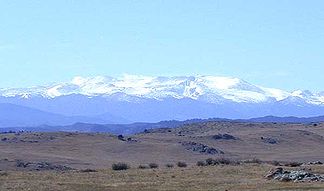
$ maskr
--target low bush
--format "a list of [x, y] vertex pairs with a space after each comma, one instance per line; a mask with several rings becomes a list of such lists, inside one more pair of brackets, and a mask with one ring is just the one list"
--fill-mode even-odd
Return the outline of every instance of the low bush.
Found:
[[204, 161], [206, 161], [206, 165], [215, 165], [215, 163], [216, 163], [214, 159], [210, 158], [209, 158]]
[[209, 158], [204, 161], [206, 162], [200, 161], [199, 160], [197, 163], [198, 166], [198, 162], [199, 162], [200, 167], [201, 166], [203, 166], [203, 162], [205, 166], [218, 165], [237, 165], [241, 163], [238, 161], [233, 160], [225, 158], [220, 158], [212, 159], [214, 158]]
[[215, 162], [217, 164], [222, 164], [227, 165], [234, 164], [234, 161], [229, 160], [231, 159], [222, 158], [218, 158], [220, 159], [216, 159]]
[[166, 164], [165, 166], [168, 168], [173, 168], [175, 166], [172, 164]]
[[278, 161], [274, 161], [276, 160], [272, 161], [268, 161], [267, 163], [274, 166], [281, 166], [281, 163]]
[[184, 162], [178, 162], [177, 165], [178, 167], [183, 168], [187, 167], [187, 164]]
[[124, 163], [119, 162], [121, 163], [116, 163], [112, 165], [112, 169], [117, 171], [122, 170], [126, 170], [130, 168], [128, 164]]
[[203, 161], [199, 161], [195, 164], [198, 166], [206, 166], [206, 163]]
[[284, 164], [284, 166], [291, 167], [298, 167], [302, 165], [304, 163], [296, 162], [288, 162]]
[[149, 166], [151, 169], [154, 169], [159, 167], [159, 165], [155, 163], [150, 163]]
[[125, 141], [126, 141], [123, 135], [119, 135], [117, 136], [118, 140]]
[[85, 173], [92, 172], [97, 172], [97, 170], [91, 169], [83, 169], [79, 171]]
[[141, 169], [148, 169], [150, 167], [146, 165], [139, 165], [138, 168]]
[[0, 176], [8, 176], [8, 173], [6, 172], [0, 172]]
[[256, 158], [252, 158], [254, 159], [242, 161], [245, 163], [259, 164], [262, 164], [263, 163], [262, 160]]

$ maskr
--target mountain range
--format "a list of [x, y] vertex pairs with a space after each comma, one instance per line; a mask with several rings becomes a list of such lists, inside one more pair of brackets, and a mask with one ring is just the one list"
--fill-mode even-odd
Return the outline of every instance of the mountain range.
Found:
[[5, 127], [0, 129], [0, 132], [20, 131], [43, 132], [76, 132], [99, 133], [109, 133], [119, 135], [130, 135], [143, 132], [150, 131], [154, 129], [176, 128], [186, 124], [190, 125], [191, 124], [203, 123], [214, 122], [228, 122], [233, 124], [238, 123], [276, 123], [287, 124], [291, 123], [296, 124], [296, 123], [314, 126], [314, 127], [319, 125], [318, 123], [324, 122], [324, 116], [311, 117], [307, 118], [287, 117], [265, 116], [265, 117], [246, 119], [238, 119], [234, 120], [222, 118], [197, 119], [193, 119], [182, 121], [172, 120], [166, 121], [162, 121], [155, 123], [147, 123], [139, 122], [127, 124], [101, 124], [81, 123], [79, 122], [74, 124], [57, 126], [53, 125], [28, 126], [14, 127]]
[[306, 90], [298, 90], [290, 92], [284, 90], [264, 87], [252, 84], [240, 79], [231, 77], [205, 76], [199, 76], [154, 77], [148, 76], [125, 75], [117, 78], [100, 76], [94, 77], [75, 77], [70, 82], [56, 83], [28, 88], [0, 88], [0, 127], [17, 126], [58, 125], [70, 125], [78, 122], [102, 124], [123, 124], [137, 122], [156, 122], [166, 120], [184, 120], [196, 118], [217, 118], [239, 119], [256, 118], [269, 115], [281, 117], [285, 116], [306, 117], [324, 115], [324, 92], [313, 92]]

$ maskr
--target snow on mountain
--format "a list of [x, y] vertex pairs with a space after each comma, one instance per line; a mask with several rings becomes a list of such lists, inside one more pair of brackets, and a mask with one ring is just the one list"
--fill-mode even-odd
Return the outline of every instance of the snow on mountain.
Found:
[[303, 91], [301, 90], [297, 90], [293, 92], [292, 91], [291, 96], [300, 98], [304, 100], [308, 103], [315, 104], [324, 104], [324, 95], [321, 93], [313, 93], [307, 90]]
[[23, 89], [0, 89], [0, 95], [7, 97], [12, 97], [19, 96], [26, 99], [32, 96], [39, 96], [46, 97], [50, 99], [61, 96], [75, 94], [85, 95], [90, 97], [97, 96], [110, 96], [123, 95], [124, 97], [131, 96], [141, 98], [147, 98], [159, 100], [170, 97], [179, 99], [186, 98], [190, 98], [196, 100], [201, 100], [212, 103], [218, 103], [224, 101], [232, 101], [238, 103], [259, 103], [275, 101], [280, 101], [292, 98], [300, 98], [307, 103], [319, 105], [324, 104], [324, 93], [313, 93], [309, 91], [300, 91], [288, 92], [283, 90], [263, 87], [251, 84], [241, 79], [230, 77], [204, 76], [199, 75], [197, 76], [158, 77], [130, 75], [126, 75], [117, 78], [100, 76], [94, 77], [74, 77], [71, 82], [59, 83], [47, 86], [41, 86]]

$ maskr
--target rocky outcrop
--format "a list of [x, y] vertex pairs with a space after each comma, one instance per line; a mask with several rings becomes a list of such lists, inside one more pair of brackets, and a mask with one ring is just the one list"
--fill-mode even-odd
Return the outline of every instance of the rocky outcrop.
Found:
[[323, 162], [319, 161], [312, 161], [314, 162], [309, 162], [305, 164], [307, 165], [323, 165]]
[[287, 171], [280, 167], [270, 171], [265, 177], [268, 179], [272, 179], [287, 182], [291, 182], [289, 181], [296, 182], [324, 182], [324, 176], [322, 175], [314, 174], [310, 172], [303, 170], [301, 170]]
[[23, 168], [27, 170], [34, 170], [38, 171], [47, 170], [62, 171], [73, 170], [73, 168], [63, 165], [58, 165], [46, 162], [39, 162], [35, 163], [31, 162], [26, 162], [19, 160], [17, 160], [16, 163], [16, 167], [21, 168]]
[[224, 152], [218, 149], [211, 147], [208, 146], [200, 143], [192, 142], [180, 142], [182, 145], [183, 146], [188, 150], [205, 154], [209, 154], [213, 155], [218, 154], [224, 154]]

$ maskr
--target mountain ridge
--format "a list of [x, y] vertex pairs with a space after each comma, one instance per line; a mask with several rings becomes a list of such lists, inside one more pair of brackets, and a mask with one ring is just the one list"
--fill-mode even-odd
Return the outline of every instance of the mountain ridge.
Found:
[[49, 98], [49, 99], [73, 94], [79, 94], [91, 97], [98, 96], [111, 96], [120, 93], [130, 96], [142, 98], [151, 98], [159, 100], [170, 97], [179, 99], [188, 98], [205, 101], [211, 103], [217, 103], [224, 100], [231, 101], [238, 103], [263, 103], [269, 101], [281, 101], [291, 97], [300, 98], [311, 104], [317, 104], [324, 105], [324, 93], [314, 93], [307, 90], [298, 90], [291, 92], [285, 91], [280, 89], [264, 87], [252, 84], [238, 78], [232, 77], [208, 76], [201, 75], [191, 76], [159, 77], [128, 75], [122, 77], [116, 78], [104, 76], [88, 77], [75, 77], [69, 82], [58, 83], [47, 86], [41, 86], [30, 88], [22, 88], [0, 89], [0, 95], [3, 97], [14, 97], [16, 96], [27, 99], [33, 96], [39, 96]]
[[245, 123], [280, 123], [287, 124], [285, 123], [300, 124], [312, 124], [317, 127], [318, 123], [324, 122], [324, 116], [304, 117], [302, 118], [290, 116], [286, 117], [264, 116], [265, 117], [246, 119], [230, 119], [220, 118], [198, 119], [191, 119], [182, 121], [174, 120], [162, 121], [155, 123], [151, 123], [139, 122], [127, 124], [102, 124], [80, 123], [80, 122], [72, 124], [60, 126], [43, 125], [39, 126], [19, 127], [12, 127], [0, 128], [0, 131], [19, 131], [46, 132], [56, 132], [60, 131], [65, 132], [69, 132], [106, 133], [129, 135], [143, 132], [153, 130], [151, 129], [171, 128], [175, 128], [180, 126], [194, 124], [198, 123], [217, 122]]
[[[118, 123], [146, 122], [151, 123], [167, 120], [184, 120], [196, 118], [211, 118], [215, 117], [233, 119], [245, 119], [254, 118], [272, 115], [281, 117], [286, 116], [304, 117], [319, 116], [324, 114], [324, 93], [313, 93], [309, 91], [298, 91], [288, 92], [280, 89], [268, 88], [252, 84], [238, 78], [228, 77], [206, 76], [196, 75], [198, 76], [158, 77], [126, 75], [119, 78], [97, 76], [88, 78], [76, 77], [70, 82], [58, 83], [47, 86], [40, 86], [32, 88], [12, 89], [0, 89], [0, 103], [8, 103], [31, 108], [68, 117], [74, 117], [81, 116], [88, 118], [95, 119], [90, 121], [101, 124], [107, 121]], [[85, 122], [81, 119], [74, 122]], [[64, 123], [56, 125], [65, 125]], [[18, 112], [15, 116], [19, 116]]]
[[90, 123], [108, 123], [113, 121], [103, 119], [98, 117], [78, 116], [65, 116], [61, 114], [53, 113], [37, 109], [24, 106], [7, 103], [0, 103], [0, 128], [7, 127], [17, 126], [18, 127], [32, 126], [47, 125], [67, 125], [79, 122]]

